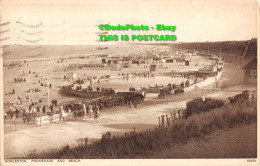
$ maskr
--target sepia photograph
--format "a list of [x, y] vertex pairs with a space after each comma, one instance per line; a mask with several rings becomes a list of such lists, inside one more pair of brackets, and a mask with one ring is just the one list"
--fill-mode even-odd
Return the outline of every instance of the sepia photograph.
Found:
[[67, 0], [1, 0], [0, 5], [0, 33], [1, 119], [1, 166], [16, 165], [128, 165], [259, 165], [259, 157], [257, 133], [258, 55], [259, 51], [258, 46], [260, 2], [256, 0], [223, 0], [217, 1], [187, 0], [157, 0], [117, 0], [105, 1], [81, 0], [77, 1]]

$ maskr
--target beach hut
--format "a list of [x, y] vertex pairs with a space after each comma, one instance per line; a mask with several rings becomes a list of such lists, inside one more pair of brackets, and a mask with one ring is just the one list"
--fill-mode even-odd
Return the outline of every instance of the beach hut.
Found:
[[156, 71], [156, 65], [150, 65], [150, 72], [155, 71]]
[[173, 63], [174, 61], [172, 58], [170, 59], [166, 59], [166, 63]]
[[185, 66], [189, 66], [189, 61], [187, 59], [185, 62]]
[[106, 64], [106, 59], [104, 57], [102, 60], [102, 64]]

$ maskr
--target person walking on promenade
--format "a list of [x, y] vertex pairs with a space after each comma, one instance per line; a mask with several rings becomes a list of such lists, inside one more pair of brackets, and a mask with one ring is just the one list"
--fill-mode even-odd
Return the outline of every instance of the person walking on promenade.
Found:
[[129, 104], [129, 109], [131, 109], [131, 107], [132, 101], [130, 99]]
[[60, 110], [61, 108], [60, 113], [60, 118], [59, 122], [60, 124], [61, 118], [65, 123], [66, 120], [65, 119], [66, 115], [64, 110], [63, 107], [64, 106], [60, 106]]
[[16, 124], [16, 116], [14, 115], [15, 113], [13, 110], [11, 113], [12, 119], [12, 123], [15, 124]]
[[92, 105], [89, 105], [89, 116], [91, 119], [93, 111]]
[[97, 120], [97, 110], [94, 110], [94, 120]]
[[43, 114], [47, 113], [46, 112], [46, 109], [44, 104], [42, 110], [43, 110]]
[[85, 103], [83, 103], [83, 112], [84, 116], [83, 114], [83, 119], [86, 118], [87, 112]]
[[97, 118], [98, 120], [100, 116], [100, 112], [98, 108], [97, 113]]
[[19, 116], [19, 112], [20, 112], [16, 107], [15, 114], [17, 120]]

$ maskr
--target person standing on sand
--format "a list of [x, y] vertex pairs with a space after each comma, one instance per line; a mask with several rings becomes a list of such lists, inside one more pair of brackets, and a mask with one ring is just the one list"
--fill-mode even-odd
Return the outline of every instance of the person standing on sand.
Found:
[[7, 119], [7, 115], [8, 116], [6, 111], [4, 111], [4, 119]]
[[172, 88], [174, 91], [175, 87], [175, 84], [172, 84]]
[[181, 85], [180, 83], [181, 88], [184, 88], [184, 81], [182, 81]]
[[16, 118], [18, 119], [19, 114], [19, 110], [16, 108], [15, 113]]
[[96, 111], [99, 111], [100, 109], [98, 103], [96, 106]]
[[43, 114], [47, 113], [46, 112], [45, 105], [43, 105], [42, 110], [43, 110]]
[[168, 96], [166, 94], [165, 98], [166, 96], [166, 104], [168, 104]]
[[97, 110], [94, 110], [94, 120], [98, 119], [97, 118]]
[[129, 107], [131, 110], [133, 102], [130, 100], [129, 103]]
[[97, 113], [97, 118], [98, 120], [100, 116], [100, 112], [98, 108]]
[[14, 114], [14, 112], [11, 112], [12, 116], [12, 123], [15, 124], [16, 124], [16, 116], [12, 114]]
[[129, 107], [130, 110], [131, 108], [131, 103], [132, 105], [131, 99], [128, 103]]
[[134, 108], [137, 108], [137, 102], [134, 100], [133, 102]]
[[178, 110], [178, 117], [180, 120], [181, 116], [181, 110]]

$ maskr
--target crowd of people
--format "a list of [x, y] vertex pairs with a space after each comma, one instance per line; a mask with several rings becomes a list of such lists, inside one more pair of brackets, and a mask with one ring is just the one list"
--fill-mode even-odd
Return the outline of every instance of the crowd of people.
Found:
[[5, 95], [14, 95], [15, 93], [15, 89], [13, 89], [9, 92], [6, 92]]
[[86, 92], [103, 92], [101, 93], [105, 95], [112, 94], [116, 94], [116, 90], [115, 90], [111, 88], [102, 88], [98, 86], [95, 88], [91, 87], [93, 86], [88, 86], [80, 84], [73, 84], [71, 88], [72, 90]]
[[41, 89], [37, 88], [31, 88], [33, 89], [30, 89], [27, 91], [31, 93], [32, 92], [41, 92]]
[[136, 109], [138, 103], [141, 103], [144, 99], [144, 95], [137, 93], [132, 93], [122, 96], [117, 96], [117, 95], [106, 97], [102, 97], [98, 99], [94, 99], [90, 101], [83, 101], [79, 103], [66, 103], [68, 104], [60, 103], [59, 105], [56, 99], [51, 100], [49, 108], [43, 101], [33, 102], [28, 106], [26, 108], [22, 108], [22, 101], [17, 105], [10, 106], [9, 109], [4, 112], [4, 118], [7, 119], [9, 115], [13, 123], [21, 116], [25, 124], [26, 123], [34, 122], [34, 121], [37, 116], [47, 115], [60, 114], [60, 122], [61, 120], [65, 121], [68, 114], [73, 116], [73, 119], [84, 118], [82, 119], [90, 118], [94, 118], [94, 120], [98, 120], [100, 116], [100, 110], [108, 109], [112, 109], [123, 105], [127, 105], [130, 109], [133, 105]]
[[98, 119], [100, 115], [100, 110], [108, 109], [119, 107], [123, 105], [128, 105], [129, 109], [130, 107], [131, 109], [132, 105], [136, 108], [138, 106], [136, 105], [140, 103], [144, 100], [144, 96], [142, 94], [138, 93], [131, 93], [130, 95], [120, 96], [116, 96], [103, 97], [97, 100], [90, 101], [86, 102], [84, 101], [81, 103], [72, 103], [64, 105], [65, 111], [69, 113], [72, 112], [73, 112], [75, 118], [80, 117], [88, 117], [86, 116], [92, 117], [93, 114], [94, 119]]

